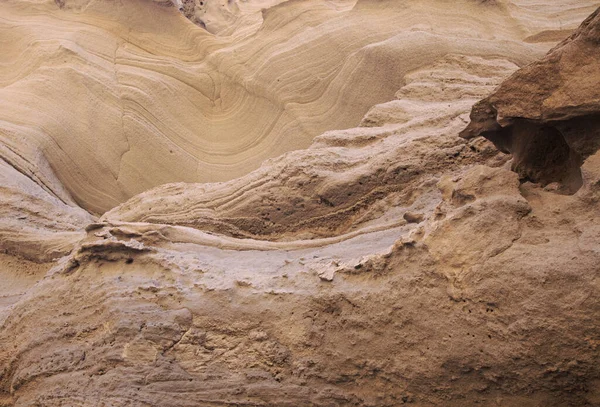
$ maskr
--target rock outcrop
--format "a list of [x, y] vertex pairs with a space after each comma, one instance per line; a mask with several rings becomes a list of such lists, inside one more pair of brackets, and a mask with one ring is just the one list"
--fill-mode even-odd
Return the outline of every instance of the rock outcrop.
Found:
[[[596, 6], [595, 2], [562, 0], [540, 8], [529, 1], [388, 1], [234, 1], [222, 6], [234, 16], [212, 25], [198, 22], [200, 6], [218, 8], [215, 4], [128, 1], [117, 3], [64, 0], [58, 3], [9, 1], [0, 13], [8, 45], [0, 71], [0, 155], [4, 158], [0, 183], [0, 406], [374, 406], [413, 406], [593, 407], [600, 404], [600, 182], [600, 153], [591, 143], [577, 144], [561, 124], [556, 127], [577, 166], [579, 186], [566, 195], [546, 183], [546, 173], [561, 174], [557, 166], [517, 174], [509, 167], [524, 168], [519, 154], [506, 155], [483, 137], [458, 138], [475, 103], [469, 134], [488, 136], [506, 152], [518, 144], [502, 144], [499, 116], [479, 116], [477, 110], [522, 75], [519, 69], [566, 37], [549, 55], [565, 55], [595, 27], [596, 13], [574, 34], [573, 30]], [[213, 183], [193, 183], [206, 164], [217, 171], [236, 165], [236, 153], [252, 160]], [[546, 157], [547, 144], [542, 144], [524, 154]], [[578, 115], [551, 119], [587, 126]], [[530, 130], [511, 118], [505, 129]], [[264, 124], [282, 111], [281, 127]], [[209, 115], [203, 85], [212, 89]], [[302, 133], [302, 143], [289, 142]], [[502, 112], [513, 109], [507, 99]]]
[[513, 167], [522, 177], [546, 184], [559, 181], [566, 191], [575, 191], [583, 184], [579, 168], [584, 160], [600, 148], [600, 52], [600, 8], [590, 16], [575, 33], [551, 50], [546, 57], [518, 71], [491, 95], [474, 106], [469, 126], [461, 133], [461, 137], [470, 138], [482, 135], [490, 140], [502, 151], [513, 154]]

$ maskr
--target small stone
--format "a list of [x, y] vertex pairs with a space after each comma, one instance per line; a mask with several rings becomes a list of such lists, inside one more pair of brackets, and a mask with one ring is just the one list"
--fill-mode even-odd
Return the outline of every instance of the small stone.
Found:
[[406, 212], [403, 217], [408, 223], [421, 223], [424, 219], [424, 215], [420, 213], [412, 212]]

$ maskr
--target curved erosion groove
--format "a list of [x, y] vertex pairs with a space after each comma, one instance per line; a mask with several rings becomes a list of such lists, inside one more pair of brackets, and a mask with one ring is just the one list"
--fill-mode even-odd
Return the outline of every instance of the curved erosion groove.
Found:
[[[600, 315], [600, 221], [595, 214], [600, 198], [600, 163], [597, 112], [574, 72], [569, 83], [527, 79], [541, 67], [554, 73], [557, 54], [576, 62], [582, 37], [598, 31], [593, 15], [571, 36], [572, 31], [594, 8], [593, 2], [562, 0], [541, 8], [527, 0], [444, 2], [270, 0], [169, 2], [64, 0], [58, 3], [7, 1], [0, 12], [4, 54], [0, 56], [0, 142], [12, 155], [0, 163], [0, 234], [0, 296], [0, 406], [401, 406], [594, 406], [600, 403], [598, 335]], [[544, 108], [555, 102], [549, 118], [512, 119], [517, 108], [537, 112], [505, 89], [531, 90], [532, 83], [552, 88], [553, 99], [538, 91]], [[578, 67], [592, 79], [596, 53], [586, 48]], [[491, 140], [458, 138], [474, 104], [470, 127]], [[570, 34], [545, 59], [517, 70]], [[579, 110], [557, 96], [582, 96]], [[482, 115], [489, 101], [498, 116]], [[562, 170], [576, 168], [572, 179]]]

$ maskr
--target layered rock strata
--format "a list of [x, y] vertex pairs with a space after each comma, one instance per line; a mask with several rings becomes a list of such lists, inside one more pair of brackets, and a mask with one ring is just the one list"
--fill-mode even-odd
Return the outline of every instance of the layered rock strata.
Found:
[[[174, 123], [194, 111], [175, 116], [160, 87], [170, 80], [146, 71], [146, 98], [115, 96], [109, 90], [110, 77], [97, 77], [97, 87], [83, 81], [39, 80], [47, 71], [39, 65], [27, 74], [14, 70], [10, 98], [1, 99], [18, 121], [4, 121], [3, 158], [1, 238], [0, 277], [6, 282], [0, 289], [0, 406], [401, 406], [594, 406], [600, 403], [600, 219], [596, 216], [600, 195], [600, 153], [589, 150], [581, 165], [580, 187], [568, 196], [509, 170], [518, 155], [505, 155], [484, 138], [460, 139], [472, 107], [522, 66], [570, 33], [560, 21], [583, 21], [593, 4], [563, 0], [544, 7], [525, 1], [461, 2], [463, 16], [446, 2], [329, 2], [326, 16], [314, 2], [289, 1], [262, 12], [258, 31], [250, 23], [231, 23], [232, 34], [208, 34], [169, 6], [144, 2], [149, 12], [131, 15], [133, 28], [121, 56], [134, 49], [142, 61], [177, 78], [198, 79], [175, 44], [182, 41], [191, 47], [183, 55], [223, 59], [211, 68], [216, 76], [249, 66], [227, 67], [225, 52], [212, 42], [241, 41], [237, 52], [262, 52], [265, 72], [276, 72], [282, 34], [291, 23], [298, 32], [288, 40], [319, 62], [321, 49], [309, 40], [340, 29], [350, 38], [371, 29], [342, 30], [371, 15], [380, 24], [373, 31], [386, 32], [384, 21], [397, 22], [402, 34], [361, 49], [357, 54], [379, 68], [390, 52], [397, 77], [351, 74], [338, 78], [359, 103], [341, 96], [323, 115], [323, 121], [348, 108], [359, 127], [328, 131], [306, 141], [308, 148], [279, 155], [237, 179], [218, 183], [170, 183], [138, 194], [113, 192], [110, 181], [95, 179], [89, 192], [77, 192], [79, 183], [103, 172], [92, 160], [65, 178], [76, 165], [46, 144], [51, 139], [62, 148], [69, 143], [48, 137], [48, 127], [31, 124], [40, 118], [17, 115], [20, 90], [36, 103], [65, 96], [46, 85], [83, 87], [98, 102], [84, 105], [110, 122], [111, 111], [101, 100], [127, 101], [140, 110], [126, 113], [123, 120]], [[38, 27], [70, 37], [82, 69], [91, 69], [90, 57], [102, 65], [102, 55], [87, 50], [124, 26], [122, 13], [143, 10], [142, 3], [128, 2], [108, 8], [104, 2], [66, 3], [49, 14], [50, 3], [8, 3], [2, 23], [12, 27]], [[83, 114], [81, 126], [89, 137], [71, 137], [81, 151], [111, 155], [122, 132], [104, 133], [102, 127], [88, 129], [90, 117]], [[126, 154], [148, 178], [168, 164], [162, 150], [156, 149], [157, 159], [149, 164]], [[394, 96], [359, 97], [377, 89], [372, 83], [394, 87]], [[298, 83], [310, 66], [289, 79], [290, 97], [301, 95]], [[138, 148], [151, 150], [153, 136], [170, 146], [164, 135], [148, 132]], [[43, 117], [69, 123], [50, 106]], [[157, 13], [163, 20], [163, 36], [152, 32]], [[154, 120], [147, 110], [161, 103], [166, 107]], [[111, 207], [101, 216], [90, 215], [85, 209]], [[138, 76], [140, 72], [115, 62], [116, 69]], [[572, 43], [591, 26], [591, 19], [572, 38]], [[14, 45], [12, 60], [27, 50]], [[277, 144], [279, 132], [264, 141]], [[473, 25], [443, 25], [450, 20]], [[240, 127], [252, 122], [240, 115]], [[40, 48], [54, 43], [35, 40]], [[37, 136], [18, 137], [35, 129]], [[327, 126], [348, 127], [332, 120]], [[183, 100], [180, 87], [172, 92]]]
[[[315, 0], [228, 2], [226, 7], [207, 0], [202, 8], [238, 7], [246, 10], [218, 36], [192, 23], [174, 7], [167, 7], [161, 2], [134, 0], [120, 2], [71, 0], [61, 2], [9, 0], [3, 3], [0, 29], [3, 33], [0, 72], [0, 156], [16, 169], [32, 168], [54, 195], [65, 191], [80, 206], [98, 216], [142, 191], [170, 182], [218, 182], [233, 179], [258, 168], [265, 159], [278, 156], [287, 151], [307, 148], [315, 137], [328, 130], [354, 127], [372, 105], [391, 100], [408, 72], [430, 64], [448, 54], [501, 57], [521, 66], [544, 54], [551, 45], [542, 38], [526, 40], [537, 33], [550, 31], [565, 34], [562, 28], [574, 28], [593, 9], [594, 1], [566, 0], [544, 12], [525, 1], [505, 4], [462, 0], [450, 7], [446, 1], [432, 0], [413, 2], [354, 0], [319, 1]], [[48, 166], [39, 166], [40, 156], [47, 158]]]

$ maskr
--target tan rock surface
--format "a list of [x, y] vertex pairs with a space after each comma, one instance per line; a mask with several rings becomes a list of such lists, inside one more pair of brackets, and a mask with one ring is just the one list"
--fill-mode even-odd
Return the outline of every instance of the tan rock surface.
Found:
[[[581, 168], [581, 187], [570, 196], [523, 180], [508, 168], [510, 159], [483, 138], [459, 139], [473, 105], [524, 64], [544, 54], [594, 10], [594, 2], [564, 0], [541, 6], [538, 1], [293, 1], [208, 3], [131, 1], [119, 3], [65, 0], [60, 2], [6, 1], [0, 10], [1, 41], [7, 46], [0, 67], [1, 241], [0, 286], [0, 406], [435, 406], [595, 406], [600, 404], [600, 226], [600, 153], [590, 153]], [[181, 182], [227, 180], [215, 183]]]
[[[414, 2], [382, 1], [290, 1], [260, 11], [260, 19], [233, 25], [228, 35], [216, 37], [185, 19], [176, 8], [141, 0], [119, 2], [63, 0], [61, 9], [52, 1], [6, 1], [2, 5], [3, 50], [0, 62], [0, 143], [11, 147], [14, 154], [1, 154], [14, 167], [34, 166], [41, 153], [48, 159], [51, 168], [39, 169], [39, 179], [56, 177], [78, 204], [99, 215], [140, 192], [171, 181], [206, 182], [231, 180], [256, 168], [267, 158], [309, 146], [313, 138], [327, 130], [354, 127], [371, 106], [392, 99], [407, 72], [430, 64], [449, 53], [503, 57], [521, 65], [543, 55], [550, 43], [522, 42], [532, 32], [565, 25], [573, 29], [592, 9], [593, 1], [561, 1], [560, 20], [539, 22], [539, 16], [526, 5], [483, 4], [472, 0], [461, 0], [451, 8], [446, 1], [432, 0]], [[254, 3], [254, 10], [278, 3], [274, 1]], [[244, 15], [257, 15], [250, 5]]]

